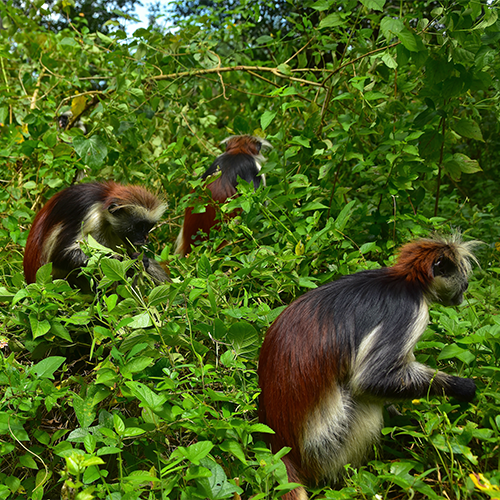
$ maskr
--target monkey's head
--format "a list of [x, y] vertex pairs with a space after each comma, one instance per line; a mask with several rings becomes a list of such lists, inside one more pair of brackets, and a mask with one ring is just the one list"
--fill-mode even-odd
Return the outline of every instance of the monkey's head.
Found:
[[231, 155], [240, 154], [246, 154], [263, 159], [260, 154], [262, 147], [268, 148], [272, 148], [271, 144], [266, 140], [258, 136], [244, 135], [238, 136], [231, 136], [223, 140], [221, 143], [226, 145], [226, 153]]
[[73, 116], [73, 114], [71, 111], [67, 111], [58, 116], [58, 125], [59, 129], [65, 130], [67, 127], [70, 121]]
[[109, 193], [104, 204], [104, 217], [107, 222], [114, 233], [127, 247], [136, 246], [140, 246], [146, 243], [148, 239], [148, 234], [164, 213], [166, 206], [159, 198], [140, 186], [123, 186], [113, 183], [110, 184]]
[[409, 243], [401, 248], [397, 264], [392, 268], [398, 277], [402, 277], [407, 281], [421, 288], [427, 301], [439, 303], [447, 306], [460, 304], [463, 300], [463, 295], [468, 287], [468, 276], [471, 271], [471, 260], [478, 263], [471, 250], [480, 242], [474, 241], [462, 242], [459, 232], [447, 238], [437, 236], [431, 239], [424, 239]]
[[429, 289], [428, 295], [431, 301], [443, 304], [444, 306], [459, 305], [463, 300], [463, 295], [468, 287], [468, 270], [458, 262], [449, 259], [444, 256], [439, 258], [432, 266], [432, 270], [434, 277]]

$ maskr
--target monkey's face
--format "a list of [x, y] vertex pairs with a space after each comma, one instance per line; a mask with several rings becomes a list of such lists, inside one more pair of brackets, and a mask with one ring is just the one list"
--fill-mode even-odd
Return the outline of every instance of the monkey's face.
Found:
[[58, 118], [58, 122], [59, 128], [65, 130], [68, 124], [69, 120], [67, 116], [62, 115]]
[[65, 130], [68, 125], [70, 120], [73, 116], [71, 111], [67, 111], [67, 112], [61, 114], [58, 118], [58, 125], [60, 129]]
[[153, 221], [138, 216], [132, 211], [127, 209], [127, 207], [121, 207], [111, 206], [108, 211], [111, 216], [111, 225], [117, 237], [127, 246], [140, 246], [146, 244], [148, 240], [148, 235], [154, 225]]
[[143, 220], [137, 220], [132, 226], [125, 237], [135, 246], [140, 246], [146, 244], [148, 240], [148, 235], [152, 228], [154, 224], [149, 221]]
[[434, 279], [430, 289], [432, 301], [445, 305], [445, 306], [458, 305], [463, 302], [463, 295], [468, 287], [467, 272], [448, 259], [444, 258], [434, 262], [433, 269]]

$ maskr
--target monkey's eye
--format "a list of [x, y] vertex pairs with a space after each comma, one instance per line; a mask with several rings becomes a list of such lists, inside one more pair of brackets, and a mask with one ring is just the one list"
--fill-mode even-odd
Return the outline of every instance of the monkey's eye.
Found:
[[433, 277], [442, 276], [450, 276], [456, 272], [456, 267], [453, 262], [446, 258], [440, 258], [432, 265]]
[[120, 211], [121, 212], [123, 207], [116, 203], [111, 203], [108, 208], [108, 210], [111, 214], [116, 215], [120, 215]]

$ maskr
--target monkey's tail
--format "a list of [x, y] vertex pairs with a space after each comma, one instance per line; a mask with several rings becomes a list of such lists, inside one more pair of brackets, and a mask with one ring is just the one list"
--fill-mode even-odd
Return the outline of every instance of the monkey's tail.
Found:
[[[296, 468], [291, 460], [286, 456], [282, 459], [286, 467], [288, 476], [288, 481], [295, 483], [303, 483]], [[304, 487], [301, 486], [294, 489], [283, 496], [283, 500], [307, 500], [308, 496]]]

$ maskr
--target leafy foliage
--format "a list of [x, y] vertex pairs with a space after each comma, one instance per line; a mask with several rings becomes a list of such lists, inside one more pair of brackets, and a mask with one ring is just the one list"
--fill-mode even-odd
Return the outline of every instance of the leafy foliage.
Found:
[[[196, 12], [172, 32], [138, 29], [130, 39], [120, 28], [110, 35], [77, 23], [54, 33], [8, 3], [0, 3], [4, 29], [0, 31], [0, 208], [2, 358], [0, 373], [0, 498], [102, 498], [277, 498], [290, 488], [282, 461], [262, 444], [268, 429], [256, 421], [258, 385], [255, 371], [259, 348], [267, 328], [285, 306], [305, 291], [342, 275], [391, 263], [396, 246], [409, 239], [460, 227], [465, 237], [484, 240], [466, 304], [457, 309], [435, 307], [431, 324], [418, 347], [418, 358], [429, 365], [475, 378], [480, 392], [473, 405], [435, 399], [398, 404], [399, 416], [388, 415], [383, 438], [368, 466], [352, 471], [342, 486], [321, 489], [325, 498], [396, 498], [478, 498], [498, 490], [499, 382], [499, 240], [498, 176], [500, 63], [498, 5], [471, 1], [390, 3], [383, 0], [304, 1], [302, 12], [289, 12], [285, 29], [252, 31], [260, 23], [260, 5], [236, 2], [230, 14]], [[83, 297], [61, 280], [51, 280], [50, 265], [39, 270], [36, 283], [26, 286], [22, 272], [23, 249], [34, 214], [52, 194], [80, 179], [112, 179], [145, 185], [166, 197], [170, 208], [147, 250], [168, 263], [173, 282], [155, 287], [137, 261], [115, 259], [91, 240], [83, 245], [91, 257], [83, 273], [95, 284], [96, 296]], [[239, 197], [222, 206], [222, 213], [241, 212], [183, 260], [172, 254], [185, 207], [204, 197], [200, 175], [220, 151], [216, 144], [230, 134], [263, 134], [274, 145], [263, 170], [268, 182], [256, 192], [242, 182]], [[69, 109], [87, 124], [87, 135], [79, 129], [57, 130], [55, 117]]]

